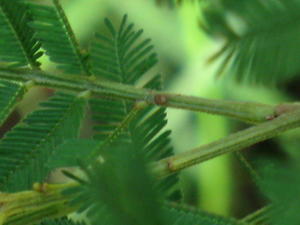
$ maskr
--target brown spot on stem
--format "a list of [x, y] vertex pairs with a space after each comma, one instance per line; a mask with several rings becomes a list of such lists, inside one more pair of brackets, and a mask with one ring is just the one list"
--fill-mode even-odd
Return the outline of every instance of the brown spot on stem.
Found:
[[34, 183], [33, 186], [33, 190], [34, 190], [41, 193], [45, 193], [47, 192], [49, 188], [47, 187], [49, 187], [48, 183]]
[[174, 172], [175, 171], [173, 167], [172, 161], [171, 160], [167, 160], [167, 167], [170, 172]]
[[267, 121], [268, 120], [272, 120], [277, 117], [275, 116], [277, 115], [269, 115], [265, 117]]
[[167, 104], [168, 100], [167, 96], [166, 95], [158, 94], [154, 96], [154, 103], [158, 105], [163, 105]]

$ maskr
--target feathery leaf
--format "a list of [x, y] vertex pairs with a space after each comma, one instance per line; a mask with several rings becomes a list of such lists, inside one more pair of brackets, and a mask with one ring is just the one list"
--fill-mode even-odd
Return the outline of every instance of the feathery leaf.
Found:
[[299, 159], [294, 159], [289, 165], [283, 166], [277, 163], [273, 162], [263, 166], [263, 178], [260, 183], [260, 186], [262, 190], [271, 202], [272, 203], [271, 207], [267, 212], [268, 219], [272, 225], [279, 225], [283, 224], [288, 225], [296, 225], [300, 223], [300, 216], [299, 212], [300, 204], [300, 199], [299, 195], [300, 187], [300, 177], [299, 179], [300, 168]]
[[249, 214], [243, 218], [239, 220], [241, 223], [254, 225], [258, 225], [271, 224], [270, 217], [271, 212], [272, 214], [272, 205], [268, 205], [254, 212]]
[[142, 41], [138, 41], [142, 34], [143, 30], [133, 31], [133, 24], [127, 25], [127, 18], [126, 14], [123, 18], [119, 28], [115, 29], [110, 20], [106, 19], [105, 24], [109, 32], [109, 36], [104, 36], [100, 34], [96, 34], [96, 39], [91, 45], [90, 50], [91, 58], [90, 56], [92, 70], [93, 74], [115, 81], [128, 84], [134, 84], [143, 75], [156, 64], [157, 61], [156, 54], [152, 52], [153, 47], [150, 43], [150, 38]]
[[262, 1], [258, 0], [248, 1], [236, 1], [232, 0], [224, 1], [211, 1], [209, 7], [203, 12], [206, 19], [206, 29], [208, 33], [218, 35], [224, 37], [226, 41], [222, 49], [212, 58], [221, 58], [223, 62], [218, 73], [228, 73], [232, 74], [241, 80], [262, 82], [268, 84], [289, 78], [296, 75], [300, 72], [300, 65], [298, 61], [300, 57], [300, 51], [298, 51], [300, 44], [299, 32], [300, 25], [299, 18], [300, 2], [297, 0], [284, 1], [280, 0], [270, 0]]
[[29, 66], [32, 68], [36, 68], [40, 65], [36, 60], [41, 56], [41, 52], [39, 52], [40, 45], [34, 37], [34, 32], [27, 24], [31, 19], [26, 6], [23, 1], [19, 0], [0, 0], [0, 38], [0, 62], [8, 62], [13, 64], [10, 66], [19, 67]]
[[58, 68], [63, 70], [65, 72], [73, 74], [89, 74], [89, 70], [86, 61], [86, 56], [82, 53], [80, 48], [75, 38], [74, 34], [63, 10], [58, 0], [52, 0], [54, 6], [49, 6], [32, 3], [27, 3], [30, 9], [34, 19], [35, 20], [29, 24], [36, 32], [36, 38], [39, 39], [42, 44], [42, 47], [46, 50], [46, 54], [50, 56], [50, 60], [58, 64]]
[[54, 153], [48, 159], [47, 166], [51, 169], [63, 167], [71, 167], [78, 166], [78, 160], [82, 159], [86, 157], [94, 151], [99, 145], [99, 141], [92, 140], [88, 139], [69, 139], [65, 141], [60, 145], [55, 148]]
[[[96, 132], [95, 138], [103, 142], [107, 142], [107, 138], [111, 137], [119, 126], [127, 126], [119, 135], [117, 141], [121, 142], [134, 144], [138, 148], [152, 160], [154, 161], [173, 154], [173, 150], [170, 144], [169, 135], [169, 131], [159, 134], [166, 124], [166, 119], [165, 108], [158, 109], [154, 107], [148, 107], [136, 113], [135, 119], [132, 123], [123, 125], [125, 117], [135, 110], [133, 102], [102, 99], [93, 99], [90, 101], [93, 119], [96, 123], [94, 129]], [[118, 82], [128, 84], [136, 84], [140, 78], [142, 78], [148, 70], [152, 68], [157, 62], [156, 54], [152, 52], [153, 47], [150, 43], [149, 39], [139, 41], [143, 30], [133, 31], [133, 24], [127, 25], [127, 16], [125, 15], [120, 24], [119, 28], [115, 28], [108, 19], [104, 21], [111, 36], [105, 36], [97, 34], [96, 39], [92, 44], [90, 49], [92, 70], [95, 75]], [[176, 186], [178, 179], [177, 175], [172, 175], [161, 182], [161, 187], [169, 198], [176, 199], [180, 198], [180, 191], [178, 191]], [[153, 89], [161, 89], [161, 77], [158, 75], [153, 77], [143, 87]]]
[[18, 83], [5, 81], [0, 81], [0, 127], [6, 119], [10, 114], [14, 108], [15, 105], [18, 101], [23, 96], [25, 92], [25, 88], [24, 85]]
[[168, 222], [167, 224], [174, 225], [192, 225], [190, 224], [197, 225], [241, 225], [244, 223], [240, 223], [234, 219], [230, 218], [227, 218], [215, 215], [199, 210], [195, 208], [185, 206], [169, 203], [165, 203], [162, 208], [162, 210]]
[[44, 164], [49, 156], [57, 145], [61, 144], [62, 141], [67, 138], [76, 138], [78, 135], [80, 124], [84, 108], [84, 100], [75, 96], [67, 94], [59, 93], [49, 99], [48, 101], [41, 103], [42, 109], [35, 111], [27, 116], [23, 121], [10, 131], [6, 133], [5, 137], [0, 142], [0, 185], [9, 191], [27, 189], [31, 186], [33, 182], [42, 181], [50, 170]]
[[72, 188], [65, 193], [76, 196], [72, 203], [79, 206], [81, 211], [87, 209], [87, 216], [93, 225], [98, 225], [100, 220], [102, 224], [121, 225], [163, 225], [157, 205], [158, 198], [153, 187], [153, 182], [150, 178], [146, 170], [146, 164], [138, 149], [130, 145], [119, 147], [113, 146], [107, 154], [104, 154], [104, 162], [96, 164], [92, 167], [83, 166], [82, 168], [87, 178], [85, 182], [75, 188]]
[[63, 217], [65, 218], [57, 219], [47, 220], [43, 221], [40, 225], [83, 225], [86, 223], [80, 222], [75, 222], [71, 220], [67, 219], [69, 218]]

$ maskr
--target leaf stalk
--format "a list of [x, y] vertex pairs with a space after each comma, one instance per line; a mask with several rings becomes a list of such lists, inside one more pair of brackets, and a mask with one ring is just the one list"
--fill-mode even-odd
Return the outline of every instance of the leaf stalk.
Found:
[[90, 91], [92, 95], [97, 95], [102, 97], [136, 101], [144, 101], [149, 104], [167, 107], [183, 109], [199, 112], [204, 112], [214, 114], [227, 116], [236, 119], [249, 123], [260, 123], [274, 118], [278, 116], [277, 111], [277, 106], [252, 102], [220, 100], [207, 99], [198, 97], [175, 94], [135, 87], [131, 85], [128, 85], [96, 78], [94, 76], [90, 77], [82, 75], [83, 76], [73, 75], [64, 75], [62, 76], [39, 71], [25, 70], [15, 70], [3, 68], [0, 68], [0, 79], [13, 80], [21, 82], [27, 82], [32, 81], [35, 85], [48, 87], [49, 88], [62, 89], [66, 91], [81, 92], [86, 91]]

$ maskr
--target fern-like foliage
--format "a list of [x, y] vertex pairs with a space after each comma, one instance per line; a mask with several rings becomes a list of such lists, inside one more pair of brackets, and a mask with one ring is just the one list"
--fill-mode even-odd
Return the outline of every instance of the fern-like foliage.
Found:
[[241, 223], [254, 225], [258, 225], [271, 224], [270, 214], [271, 214], [273, 210], [272, 211], [272, 206], [268, 205], [270, 206], [266, 206], [248, 215], [239, 221], [241, 222]]
[[240, 223], [236, 220], [232, 218], [226, 218], [208, 213], [195, 208], [185, 206], [171, 203], [164, 203], [162, 207], [162, 212], [163, 210], [164, 214], [168, 221], [168, 224], [177, 225], [204, 225], [202, 224], [209, 225], [241, 225], [244, 223]]
[[299, 215], [300, 202], [299, 194], [300, 188], [300, 181], [299, 176], [300, 170], [299, 163], [299, 159], [296, 159], [285, 167], [273, 162], [274, 163], [269, 162], [268, 164], [264, 166], [263, 171], [264, 179], [260, 181], [260, 186], [263, 191], [271, 202], [272, 204], [270, 208], [267, 212], [268, 220], [273, 225], [279, 225], [283, 224], [288, 225], [295, 225], [300, 223], [300, 213]]
[[188, 3], [200, 1], [202, 0], [154, 0], [157, 5], [160, 6], [167, 6], [171, 8], [175, 8], [174, 7], [183, 5], [184, 3]]
[[78, 160], [81, 160], [97, 151], [98, 151], [99, 146], [99, 142], [95, 140], [87, 139], [67, 139], [60, 145], [55, 148], [54, 153], [48, 158], [47, 167], [51, 168], [51, 169], [67, 167], [73, 167], [78, 166]]
[[10, 191], [22, 190], [30, 188], [33, 182], [43, 181], [50, 169], [44, 166], [47, 159], [57, 145], [67, 138], [76, 138], [79, 131], [80, 123], [83, 112], [84, 100], [76, 96], [60, 93], [54, 96], [46, 102], [41, 103], [42, 109], [35, 111], [27, 116], [22, 122], [6, 134], [4, 138], [0, 140], [0, 182], [1, 188]]
[[67, 73], [76, 74], [88, 74], [89, 72], [88, 67], [86, 62], [86, 56], [83, 55], [72, 30], [70, 25], [60, 4], [58, 0], [52, 0], [53, 5], [49, 6], [32, 3], [28, 4], [31, 13], [34, 19], [35, 20], [29, 24], [36, 32], [35, 37], [41, 41], [42, 47], [46, 50], [46, 54], [50, 56], [50, 60], [58, 64], [57, 67]]
[[[117, 30], [107, 18], [105, 24], [109, 32], [108, 36], [97, 34], [96, 39], [92, 44], [90, 48], [91, 59], [91, 67], [93, 74], [118, 82], [128, 84], [135, 84], [157, 63], [157, 58], [149, 39], [144, 40], [140, 40], [142, 30], [135, 31], [133, 24], [127, 24], [127, 16], [124, 16]], [[90, 101], [94, 119], [96, 123], [94, 129], [96, 132], [95, 138], [101, 141], [107, 141], [119, 126], [128, 126], [123, 132], [119, 134], [118, 141], [122, 138], [125, 143], [130, 143], [135, 145], [147, 154], [151, 160], [157, 160], [172, 154], [169, 137], [170, 132], [166, 131], [158, 136], [158, 134], [166, 123], [165, 116], [165, 109], [157, 109], [149, 107], [137, 113], [134, 122], [128, 125], [122, 123], [127, 115], [135, 111], [133, 102], [121, 101], [114, 101], [106, 99], [94, 99]], [[163, 189], [168, 192], [169, 197], [175, 199], [179, 197], [179, 191], [169, 191], [178, 181], [177, 175], [173, 175], [162, 182]], [[161, 89], [161, 85], [160, 76], [158, 75], [151, 78], [144, 86], [151, 89]]]
[[150, 38], [137, 43], [138, 38], [142, 35], [143, 30], [133, 31], [134, 24], [127, 24], [127, 16], [124, 16], [118, 31], [107, 18], [105, 20], [105, 24], [109, 31], [109, 36], [104, 36], [98, 33], [96, 36], [96, 40], [92, 43], [90, 51], [91, 57], [91, 64], [93, 73], [98, 76], [104, 77], [111, 80], [129, 84], [134, 84], [141, 76], [155, 65], [157, 61], [156, 54], [152, 52], [153, 47], [150, 43]]
[[31, 17], [28, 12], [27, 7], [24, 3], [24, 1], [18, 0], [13, 1], [7, 0], [0, 0], [0, 38], [0, 61], [5, 62], [11, 63], [11, 66], [18, 67], [30, 66], [32, 68], [36, 68], [40, 65], [36, 60], [41, 56], [41, 52], [39, 52], [40, 45], [34, 37], [34, 32], [31, 28], [27, 26], [27, 23], [31, 21]]
[[73, 200], [72, 204], [79, 205], [80, 211], [87, 210], [87, 216], [91, 219], [91, 223], [97, 225], [100, 220], [102, 224], [121, 225], [137, 225], [141, 224], [148, 225], [162, 225], [163, 221], [158, 206], [158, 198], [153, 186], [153, 182], [146, 170], [144, 157], [141, 154], [140, 150], [131, 145], [121, 147], [115, 146], [110, 149], [109, 153], [103, 153], [104, 162], [96, 164], [92, 168], [84, 166], [80, 167], [85, 171], [86, 179], [75, 178], [81, 185], [75, 188], [70, 189], [66, 193], [77, 197]]
[[52, 220], [47, 220], [43, 221], [40, 225], [85, 225], [85, 223], [83, 222], [72, 222], [74, 221], [67, 219], [69, 218], [63, 217], [65, 218]]
[[204, 11], [206, 23], [205, 28], [208, 33], [225, 38], [225, 43], [222, 49], [216, 53], [212, 59], [221, 58], [222, 64], [218, 72], [219, 74], [224, 73], [229, 73], [236, 76], [240, 80], [244, 80], [252, 82], [257, 81], [267, 84], [289, 78], [299, 73], [300, 67], [298, 61], [300, 54], [298, 50], [300, 45], [299, 32], [300, 23], [299, 18], [300, 2], [297, 0], [284, 1], [280, 0], [270, 0], [262, 1], [258, 0], [248, 1], [237, 1], [231, 0], [227, 1], [220, 0], [216, 1], [210, 1]]
[[155, 187], [155, 182], [150, 177], [146, 170], [145, 164], [145, 157], [140, 155], [140, 150], [128, 145], [127, 148], [123, 146], [122, 148], [115, 147], [108, 152], [103, 152], [103, 162], [96, 164], [94, 168], [83, 166], [82, 168], [85, 174], [86, 179], [70, 176], [82, 185], [67, 190], [66, 194], [71, 194], [75, 197], [72, 203], [81, 209], [79, 211], [87, 210], [87, 216], [90, 218], [93, 225], [99, 224], [98, 221], [104, 224], [119, 225], [136, 225], [140, 224], [151, 225], [158, 224], [179, 225], [188, 225], [192, 224], [197, 225], [243, 225], [232, 218], [225, 218], [207, 213], [188, 207], [181, 206], [176, 204], [163, 202], [161, 194]]
[[18, 83], [5, 81], [0, 81], [0, 127], [6, 119], [10, 114], [14, 108], [14, 106], [23, 95], [25, 91], [25, 89], [23, 85]]
[[[76, 166], [81, 162], [80, 166], [86, 178], [79, 178], [74, 175], [68, 174], [81, 184], [67, 192], [74, 197], [72, 204], [77, 208], [80, 207], [79, 212], [85, 209], [92, 224], [152, 225], [175, 224], [200, 224], [205, 223], [211, 225], [235, 225], [234, 222], [208, 215], [184, 212], [171, 206], [165, 206], [162, 202], [166, 200], [177, 200], [181, 197], [178, 188], [178, 178], [176, 174], [159, 181], [152, 179], [147, 170], [148, 164], [173, 154], [173, 150], [170, 144], [170, 131], [163, 130], [167, 122], [165, 109], [147, 106], [137, 107], [140, 103], [125, 101], [115, 101], [107, 99], [93, 98], [90, 101], [92, 116], [96, 124], [94, 140], [83, 140], [78, 138], [80, 126], [84, 110], [86, 95], [78, 95], [63, 93], [56, 93], [52, 98], [40, 104], [40, 108], [24, 118], [21, 123], [8, 132], [0, 142], [0, 181], [1, 191], [17, 191], [30, 188], [33, 182], [42, 181], [52, 169], [65, 166]], [[128, 24], [126, 15], [117, 30], [107, 18], [105, 22], [109, 32], [107, 36], [97, 34], [95, 40], [90, 47], [90, 57], [85, 57], [76, 41], [74, 35], [58, 0], [53, 0], [51, 5], [42, 5], [27, 2], [22, 6], [30, 8], [28, 16], [19, 17], [26, 29], [37, 31], [28, 34], [33, 35], [39, 40], [51, 60], [57, 64], [62, 71], [67, 73], [91, 75], [126, 84], [138, 85], [151, 89], [161, 90], [161, 79], [159, 75], [149, 77], [145, 75], [156, 64], [157, 58], [149, 39], [141, 40], [142, 30], [135, 31], [133, 24]], [[1, 87], [0, 97], [9, 92], [9, 98], [0, 102], [0, 107], [5, 110], [0, 118], [5, 119], [19, 95], [24, 89], [22, 85], [0, 81]], [[27, 58], [35, 61], [38, 56], [37, 51], [40, 46], [30, 35], [32, 42], [21, 42], [21, 49]], [[15, 11], [9, 7], [9, 1], [3, 0], [7, 4], [1, 8], [5, 28], [7, 33], [15, 31], [14, 22], [7, 23], [7, 16]], [[72, 225], [77, 224], [64, 218], [57, 220], [46, 220], [40, 225]], [[13, 50], [11, 62], [23, 62], [19, 65], [30, 65], [33, 69], [35, 64], [29, 60], [22, 61], [17, 58], [17, 54]], [[101, 153], [94, 158], [88, 156], [96, 153]], [[12, 34], [7, 40], [15, 40]], [[7, 24], [12, 26], [7, 28]]]

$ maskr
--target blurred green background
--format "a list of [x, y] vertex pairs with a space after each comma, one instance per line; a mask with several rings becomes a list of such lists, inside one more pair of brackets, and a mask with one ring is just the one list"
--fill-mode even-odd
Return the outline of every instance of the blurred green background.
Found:
[[[160, 59], [157, 69], [163, 76], [166, 91], [217, 99], [232, 99], [256, 101], [266, 103], [276, 103], [288, 100], [293, 100], [296, 96], [288, 95], [279, 88], [274, 88], [236, 83], [230, 76], [217, 79], [214, 75], [219, 63], [208, 65], [207, 60], [213, 53], [221, 47], [221, 41], [210, 38], [200, 29], [198, 23], [201, 19], [200, 3], [196, 1], [183, 1], [180, 7], [170, 8], [166, 6], [158, 6], [154, 0], [61, 0], [72, 27], [81, 45], [85, 48], [94, 35], [95, 31], [104, 32], [103, 20], [106, 16], [117, 24], [124, 14], [128, 14], [129, 20], [135, 24], [136, 28], [144, 29], [144, 37], [151, 38]], [[181, 178], [185, 202], [217, 214], [242, 217], [263, 205], [264, 199], [260, 196], [245, 167], [238, 159], [237, 154], [230, 154], [209, 161], [184, 171]], [[168, 109], [168, 126], [172, 131], [172, 140], [176, 152], [182, 152], [225, 136], [230, 133], [235, 132], [248, 126], [222, 117], [180, 110]], [[19, 105], [17, 110], [2, 129], [2, 133], [35, 107], [38, 101], [46, 98], [52, 90], [36, 88], [28, 94], [24, 100]], [[275, 151], [286, 142], [293, 143], [294, 137], [298, 135], [299, 131], [294, 131], [274, 141], [266, 142], [260, 145], [256, 145], [254, 153], [249, 153], [249, 149], [245, 151], [252, 159], [261, 151], [268, 155], [270, 150]], [[52, 71], [53, 65], [43, 56], [43, 69]], [[290, 144], [288, 148], [296, 148], [296, 144]]]

